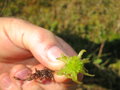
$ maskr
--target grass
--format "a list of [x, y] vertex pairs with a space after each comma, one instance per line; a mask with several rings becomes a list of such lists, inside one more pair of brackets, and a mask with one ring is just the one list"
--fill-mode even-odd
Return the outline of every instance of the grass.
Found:
[[120, 88], [120, 62], [120, 51], [120, 6], [120, 1], [118, 0], [1, 0], [0, 3], [0, 16], [7, 16], [20, 18], [31, 22], [32, 23], [50, 30], [51, 31], [62, 38], [67, 42], [78, 52], [82, 49], [86, 49], [88, 51], [85, 57], [89, 57], [91, 59], [91, 63], [86, 65], [87, 69], [91, 72], [90, 73], [96, 74], [94, 78], [89, 77], [85, 77], [83, 81], [83, 85], [79, 86], [84, 90], [91, 90], [89, 89], [95, 90], [99, 88], [102, 90], [106, 90], [110, 89], [115, 90], [119, 90]]

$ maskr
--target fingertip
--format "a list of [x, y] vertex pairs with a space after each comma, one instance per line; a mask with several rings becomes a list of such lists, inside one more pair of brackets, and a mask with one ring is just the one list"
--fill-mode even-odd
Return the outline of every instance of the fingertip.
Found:
[[32, 72], [31, 69], [30, 69], [27, 67], [23, 65], [17, 65], [13, 67], [10, 74], [11, 78], [17, 77], [18, 78], [22, 80], [23, 79], [24, 79]]
[[[59, 83], [67, 83], [65, 84], [73, 83], [73, 81], [65, 76], [66, 75], [57, 75], [55, 72], [54, 77], [55, 81]], [[84, 77], [83, 74], [79, 74], [78, 77], [78, 81], [82, 81], [83, 77]]]
[[62, 53], [63, 54], [65, 55], [63, 51], [59, 48], [57, 47], [59, 46], [53, 46], [55, 45], [46, 48], [45, 50], [44, 48], [44, 51], [39, 48], [41, 48], [40, 45], [37, 47], [37, 51], [36, 49], [34, 53], [37, 53], [33, 56], [36, 56], [36, 59], [41, 62], [41, 64], [48, 68], [52, 70], [59, 70], [64, 66], [64, 62], [61, 61], [56, 58], [61, 57]]
[[55, 72], [54, 77], [55, 81], [59, 83], [66, 82], [70, 81], [69, 80], [68, 78], [63, 75], [59, 76], [61, 75], [57, 75]]
[[53, 70], [60, 70], [63, 66], [64, 68], [65, 63], [57, 59], [63, 55], [67, 56], [67, 55], [63, 49], [59, 46], [53, 46], [49, 48], [46, 50], [47, 57], [49, 62], [48, 62], [50, 66], [49, 68]]

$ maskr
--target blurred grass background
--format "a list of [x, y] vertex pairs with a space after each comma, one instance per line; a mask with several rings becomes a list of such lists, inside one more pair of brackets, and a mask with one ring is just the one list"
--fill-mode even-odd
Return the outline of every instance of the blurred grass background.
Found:
[[120, 90], [120, 0], [0, 0], [0, 16], [3, 17], [7, 16], [20, 18], [28, 21], [32, 23], [50, 30], [51, 31], [62, 38], [67, 42], [78, 52], [82, 49], [86, 49], [87, 51], [85, 57], [87, 57], [91, 59], [91, 63], [86, 65], [86, 67], [90, 72], [91, 73], [95, 74], [95, 77], [84, 77], [82, 85], [78, 86], [78, 90]]

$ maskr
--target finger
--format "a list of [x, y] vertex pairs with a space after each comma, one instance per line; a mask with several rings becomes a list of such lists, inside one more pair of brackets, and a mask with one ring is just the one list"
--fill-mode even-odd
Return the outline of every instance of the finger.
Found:
[[[20, 86], [22, 86], [22, 89], [25, 90], [49, 90], [47, 89], [52, 90], [65, 90], [67, 86], [66, 86], [62, 84], [53, 82], [45, 84], [42, 84], [34, 80], [30, 81], [24, 81], [24, 84]], [[16, 65], [16, 67], [15, 65], [11, 71], [11, 75], [10, 73], [11, 78], [13, 78], [13, 80], [15, 84], [16, 82], [19, 86], [20, 84], [18, 84], [18, 81], [20, 83], [20, 81], [19, 80], [15, 80], [13, 77], [15, 77], [13, 76], [17, 77], [22, 80], [26, 78], [26, 75], [27, 77], [29, 73], [31, 73], [31, 71], [28, 71], [30, 70], [26, 67], [22, 65]], [[32, 69], [35, 74], [35, 70], [34, 72], [35, 68], [38, 70], [43, 70], [44, 68], [45, 67], [41, 65], [37, 65], [32, 68]]]
[[32, 73], [31, 69], [30, 69], [27, 67], [23, 65], [17, 65], [13, 67], [11, 71], [10, 76], [14, 82], [17, 82], [18, 80], [18, 84], [22, 82], [20, 81], [24, 81], [27, 77], [29, 75]]
[[[23, 85], [22, 86], [23, 90], [46, 90], [44, 89], [40, 86], [40, 83], [39, 83], [34, 79], [30, 81], [25, 81]], [[34, 66], [30, 69], [32, 69], [32, 73], [36, 73], [35, 69], [39, 70], [43, 70], [45, 67], [43, 65], [39, 64]]]
[[[18, 84], [18, 85], [22, 85], [23, 81], [21, 80], [25, 80], [30, 74], [35, 73], [36, 73], [35, 69], [40, 70], [44, 70], [45, 68], [43, 65], [39, 64], [40, 65], [36, 65], [31, 68], [32, 70], [32, 71], [27, 67], [23, 65], [17, 65], [13, 67], [11, 71], [10, 76], [14, 82]], [[58, 76], [58, 75], [53, 73], [54, 75], [53, 79], [54, 78], [53, 80], [55, 80], [55, 82], [66, 82], [67, 80], [68, 79], [64, 76]], [[49, 81], [46, 80], [46, 83], [50, 83], [52, 81], [47, 80]], [[38, 76], [38, 78], [39, 78], [39, 77]]]
[[55, 74], [57, 73], [54, 73], [54, 77], [55, 81], [59, 83], [64, 82], [68, 82], [70, 80], [68, 78], [63, 75], [60, 75], [62, 76]]
[[40, 84], [34, 81], [26, 81], [23, 86], [22, 85], [23, 90], [46, 90], [40, 86]]
[[0, 86], [2, 90], [21, 90], [20, 86], [16, 85], [18, 84], [13, 83], [9, 75], [7, 74], [9, 73], [5, 73], [1, 75], [0, 76]]
[[[2, 32], [3, 30], [5, 37], [6, 35], [6, 40], [1, 41], [4, 43], [7, 43], [3, 41], [8, 41], [7, 44], [10, 44], [12, 48], [5, 48], [8, 50], [5, 50], [3, 54], [9, 53], [10, 51], [12, 52], [14, 52], [7, 55], [12, 56], [13, 53], [15, 54], [15, 52], [17, 56], [22, 57], [22, 59], [27, 57], [27, 58], [30, 57], [30, 54], [28, 53], [32, 52], [32, 53], [36, 58], [39, 61], [44, 65], [49, 68], [53, 70], [57, 70], [63, 67], [64, 63], [58, 60], [56, 60], [56, 58], [61, 56], [61, 54], [63, 54], [68, 55], [65, 52], [64, 48], [62, 48], [60, 44], [57, 41], [55, 37], [52, 33], [47, 30], [44, 29], [31, 24], [22, 20], [14, 19], [5, 18], [1, 18], [0, 21], [3, 21], [1, 22], [0, 23], [2, 27], [3, 25]], [[19, 55], [18, 56], [18, 51], [19, 51]], [[2, 39], [4, 37], [3, 35]], [[9, 50], [9, 52], [5, 52], [8, 51]], [[30, 52], [27, 51], [30, 50]], [[1, 56], [6, 56], [4, 55], [3, 55]], [[15, 47], [16, 45], [16, 49]], [[24, 54], [23, 52], [24, 50]]]
[[[63, 75], [59, 75], [56, 73], [54, 73], [54, 78], [56, 82], [61, 83], [65, 83], [69, 84], [74, 81], [72, 81], [72, 80]], [[78, 80], [81, 81], [82, 81], [83, 77], [83, 74], [79, 74], [78, 76]]]
[[39, 64], [39, 62], [34, 58], [29, 58], [31, 59], [27, 59], [17, 63], [10, 63], [0, 62], [0, 74], [7, 72], [9, 72], [15, 65], [20, 64], [26, 65], [26, 66], [30, 68], [34, 66], [35, 65]]
[[[27, 67], [23, 65], [17, 65], [13, 67], [11, 71], [10, 76], [12, 78], [13, 82], [21, 86], [22, 88], [22, 90], [43, 90], [38, 83], [33, 80], [34, 81], [29, 81], [25, 80], [28, 76], [32, 74], [32, 72], [35, 72], [33, 71], [35, 70], [31, 71], [32, 70]], [[38, 65], [34, 66], [34, 68], [39, 67], [37, 68], [41, 69], [44, 67], [42, 65]]]
[[64, 47], [65, 52], [66, 50], [67, 55], [72, 56], [78, 55], [77, 54], [72, 47], [68, 44], [62, 39], [56, 36], [57, 40], [62, 47], [63, 49]]
[[65, 85], [61, 83], [58, 83], [52, 82], [48, 84], [42, 84], [38, 82], [34, 81], [29, 81], [31, 82], [28, 81], [26, 82], [25, 82], [23, 86], [23, 90], [67, 90]]
[[54, 82], [47, 84], [43, 84], [39, 85], [42, 87], [40, 88], [44, 88], [44, 90], [67, 90], [67, 88], [63, 83], [59, 83]]

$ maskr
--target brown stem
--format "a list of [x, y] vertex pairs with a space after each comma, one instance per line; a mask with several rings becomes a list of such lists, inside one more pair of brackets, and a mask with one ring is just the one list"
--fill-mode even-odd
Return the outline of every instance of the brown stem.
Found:
[[100, 46], [99, 53], [98, 52], [98, 57], [101, 57], [103, 50], [105, 43], [105, 41], [103, 41]]

